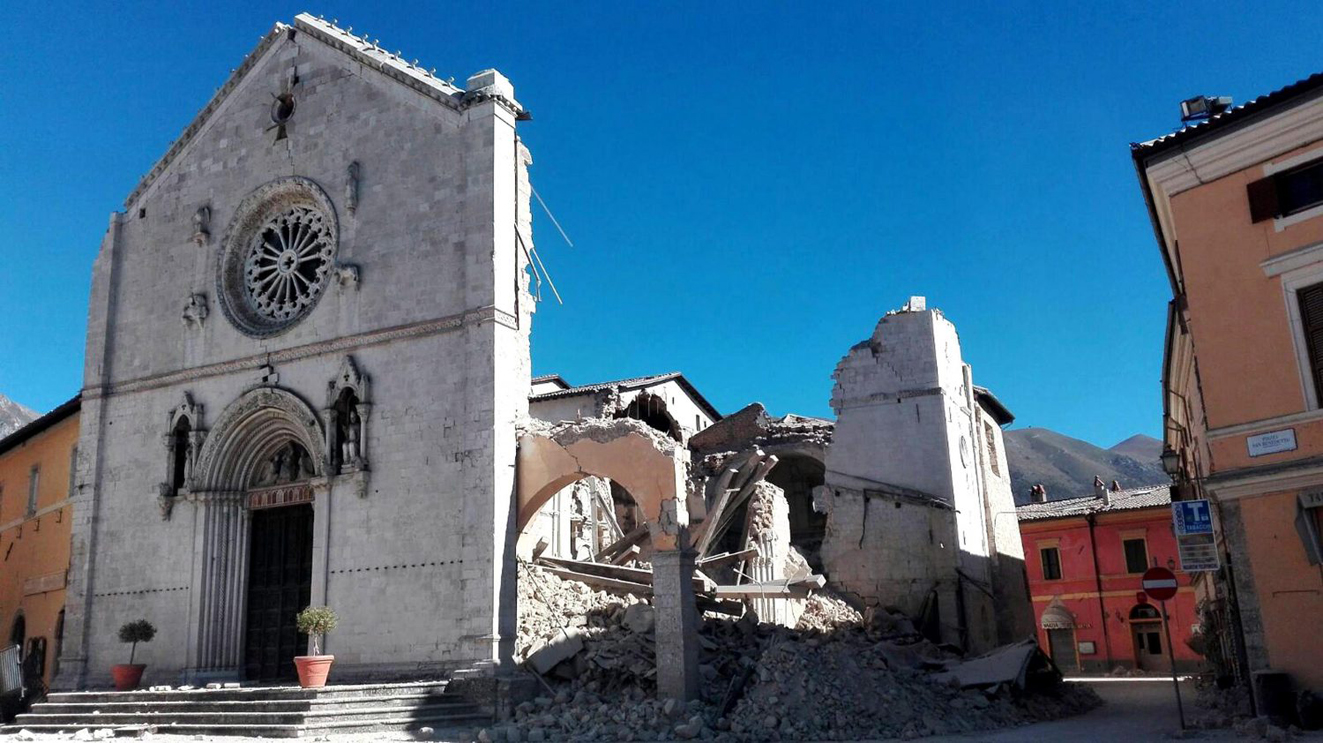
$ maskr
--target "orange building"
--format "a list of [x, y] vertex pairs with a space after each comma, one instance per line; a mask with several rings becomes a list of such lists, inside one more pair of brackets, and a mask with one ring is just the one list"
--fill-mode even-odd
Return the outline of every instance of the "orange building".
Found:
[[1296, 689], [1323, 691], [1323, 646], [1317, 626], [1323, 610], [1320, 532], [1323, 519], [1323, 73], [1231, 109], [1228, 99], [1195, 98], [1181, 105], [1187, 120], [1203, 118], [1173, 133], [1131, 148], [1172, 288], [1163, 371], [1165, 455], [1180, 497], [1212, 500], [1222, 568], [1199, 576], [1206, 623], [1212, 625], [1209, 653], [1227, 658], [1223, 671], [1260, 680], [1256, 694], [1283, 680], [1276, 672], [1288, 674]]
[[0, 441], [0, 633], [0, 645], [18, 644], [23, 647], [25, 669], [40, 672], [47, 685], [54, 676], [63, 628], [66, 576], [69, 564], [72, 509], [68, 500], [74, 488], [79, 426], [80, 398], [76, 397]]

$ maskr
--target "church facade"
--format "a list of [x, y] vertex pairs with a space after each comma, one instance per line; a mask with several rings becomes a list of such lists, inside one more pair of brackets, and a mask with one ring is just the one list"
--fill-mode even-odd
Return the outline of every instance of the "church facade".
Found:
[[491, 69], [475, 74], [462, 89], [324, 20], [301, 14], [292, 25], [276, 24], [111, 219], [92, 274], [65, 634], [58, 687], [99, 685], [127, 655], [115, 636], [120, 624], [145, 617], [159, 629], [155, 641], [137, 649], [149, 682], [285, 679], [306, 647], [291, 619], [305, 605], [328, 605], [341, 617], [325, 644], [340, 679], [404, 677], [499, 664], [511, 654], [515, 608], [512, 501], [517, 421], [528, 414], [530, 297], [525, 270], [531, 246], [527, 169], [532, 160], [515, 132], [525, 115], [508, 80]]

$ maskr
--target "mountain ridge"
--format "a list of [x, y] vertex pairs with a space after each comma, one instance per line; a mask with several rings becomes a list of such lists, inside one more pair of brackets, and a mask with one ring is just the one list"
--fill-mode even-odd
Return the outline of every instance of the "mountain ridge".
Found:
[[15, 432], [20, 428], [38, 418], [41, 414], [14, 401], [3, 394], [0, 394], [0, 440]]
[[1109, 486], [1114, 479], [1124, 488], [1166, 483], [1168, 479], [1162, 469], [1157, 455], [1161, 450], [1161, 442], [1142, 434], [1130, 437], [1108, 450], [1045, 428], [1030, 427], [1005, 432], [1004, 438], [1014, 497], [1017, 506], [1029, 502], [1029, 489], [1036, 484], [1042, 484], [1047, 489], [1049, 501], [1092, 495], [1094, 476], [1101, 477]]

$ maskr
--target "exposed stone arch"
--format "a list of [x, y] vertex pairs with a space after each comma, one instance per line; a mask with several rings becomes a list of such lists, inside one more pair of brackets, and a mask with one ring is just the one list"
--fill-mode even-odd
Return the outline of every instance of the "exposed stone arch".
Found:
[[588, 476], [602, 477], [618, 483], [635, 499], [641, 516], [647, 523], [655, 546], [664, 549], [675, 548], [681, 526], [688, 527], [685, 484], [688, 452], [676, 442], [641, 422], [631, 419], [585, 421], [522, 437], [519, 445], [516, 532], [522, 531], [541, 507], [563, 488]]
[[769, 447], [769, 453], [777, 456], [778, 462], [767, 474], [765, 479], [782, 490], [787, 501], [791, 544], [797, 548], [815, 570], [821, 572], [823, 568], [819, 552], [826, 533], [828, 515], [815, 510], [813, 492], [825, 483], [825, 453], [822, 445], [802, 444], [784, 447]]
[[650, 392], [644, 391], [636, 395], [631, 402], [617, 413], [616, 417], [638, 420], [652, 428], [665, 434], [676, 441], [682, 441], [683, 437], [678, 423], [669, 411], [666, 401], [661, 397]]
[[194, 471], [194, 491], [240, 491], [248, 486], [257, 467], [290, 441], [297, 441], [311, 456], [316, 476], [323, 476], [326, 459], [325, 438], [319, 420], [311, 408], [293, 393], [273, 387], [261, 387], [246, 392], [224, 410], [206, 439]]

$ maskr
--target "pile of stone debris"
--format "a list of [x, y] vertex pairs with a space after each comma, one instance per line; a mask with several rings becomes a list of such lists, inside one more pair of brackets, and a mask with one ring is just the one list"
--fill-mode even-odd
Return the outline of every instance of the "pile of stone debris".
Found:
[[1099, 702], [1091, 691], [1060, 683], [1026, 693], [1010, 684], [965, 688], [951, 671], [959, 658], [919, 636], [908, 618], [884, 611], [866, 619], [839, 599], [824, 592], [812, 594], [795, 629], [757, 622], [750, 613], [738, 620], [714, 614], [705, 615], [700, 632], [703, 699], [685, 704], [655, 700], [655, 663], [651, 607], [640, 599], [600, 592], [573, 581], [563, 581], [536, 566], [521, 563], [519, 579], [520, 598], [519, 653], [527, 668], [543, 677], [544, 695], [519, 705], [511, 722], [479, 732], [478, 740], [658, 740], [720, 737], [725, 740], [802, 740], [910, 737], [988, 729], [1063, 716], [1088, 709]]

